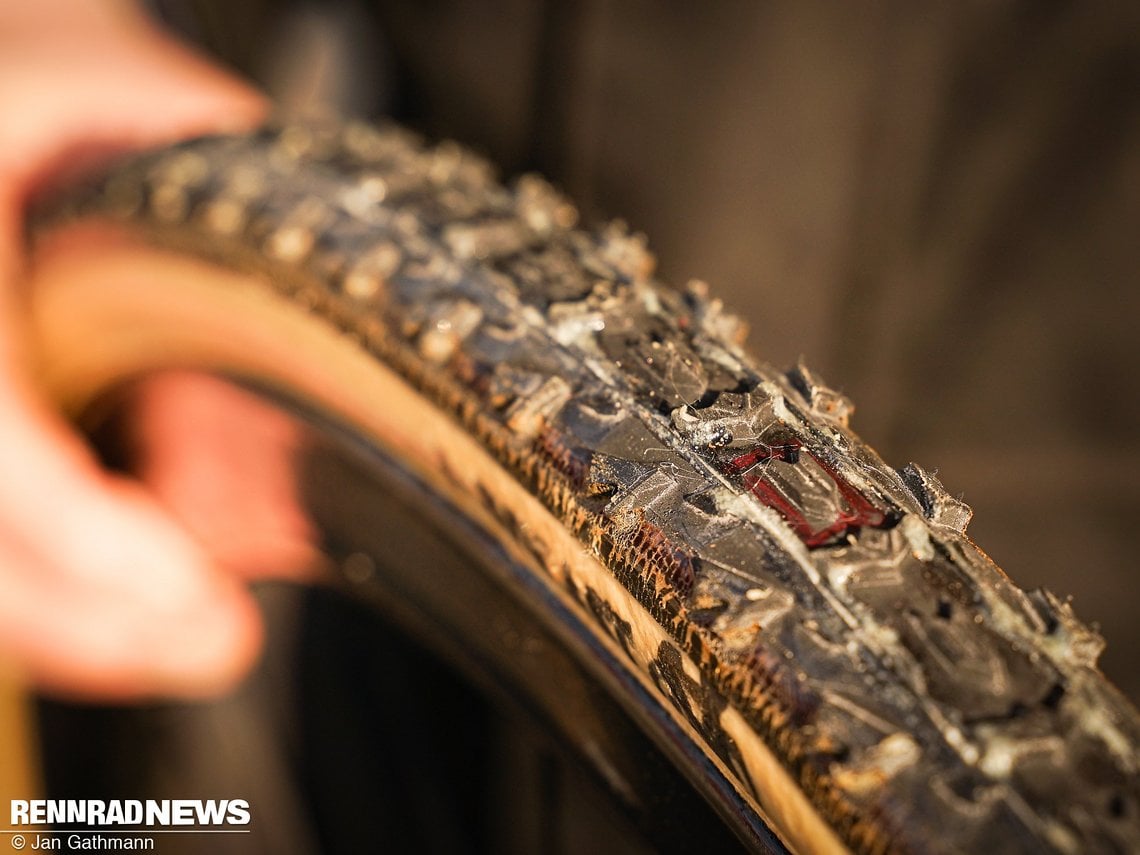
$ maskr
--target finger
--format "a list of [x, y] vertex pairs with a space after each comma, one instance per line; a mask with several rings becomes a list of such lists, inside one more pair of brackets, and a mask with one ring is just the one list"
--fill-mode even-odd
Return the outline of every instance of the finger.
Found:
[[302, 580], [310, 578], [319, 560], [314, 527], [302, 509], [296, 481], [296, 461], [303, 448], [303, 431], [297, 421], [255, 395], [209, 375], [186, 372], [169, 372], [143, 383], [131, 406], [132, 430], [139, 455], [138, 473], [155, 495], [223, 567], [246, 578], [273, 577]]
[[0, 410], [0, 602], [0, 647], [26, 666], [31, 675], [56, 687], [78, 691], [197, 694], [231, 683], [238, 670], [247, 667], [257, 647], [260, 629], [250, 596], [215, 566], [199, 546], [138, 486], [103, 473], [81, 443], [33, 401], [11, 388], [0, 394], [9, 405]]
[[136, 16], [121, 20], [70, 23], [66, 20], [37, 25], [21, 38], [17, 34], [4, 38], [0, 61], [0, 109], [20, 120], [6, 122], [0, 134], [4, 144], [0, 154], [0, 174], [17, 177], [17, 183], [29, 181], [34, 173], [60, 166], [59, 156], [81, 143], [125, 148], [151, 145], [194, 134], [247, 128], [262, 120], [268, 105], [259, 93]]
[[[200, 576], [193, 557], [164, 553], [163, 579], [170, 579], [170, 565], [185, 561], [198, 584], [182, 587], [178, 598], [171, 597], [143, 565], [125, 573], [95, 572], [78, 581], [71, 565], [47, 564], [41, 552], [28, 553], [0, 540], [0, 648], [26, 677], [42, 688], [71, 695], [128, 698], [152, 696], [206, 697], [229, 688], [249, 667], [260, 644], [260, 622], [250, 596], [232, 580], [220, 575]], [[113, 524], [101, 534], [105, 537], [135, 536], [145, 528], [127, 512], [116, 532], [117, 512], [104, 517]], [[95, 548], [90, 560], [93, 566], [121, 560], [133, 564], [144, 557], [142, 549], [129, 556]]]

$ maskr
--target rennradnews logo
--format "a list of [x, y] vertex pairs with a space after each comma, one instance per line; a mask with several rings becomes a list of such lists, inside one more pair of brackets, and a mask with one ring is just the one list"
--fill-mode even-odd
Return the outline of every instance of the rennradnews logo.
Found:
[[10, 800], [10, 821], [12, 826], [56, 825], [181, 827], [244, 826], [251, 822], [249, 802], [242, 799], [199, 800], [184, 799], [162, 800], [100, 800], [37, 799], [33, 800]]

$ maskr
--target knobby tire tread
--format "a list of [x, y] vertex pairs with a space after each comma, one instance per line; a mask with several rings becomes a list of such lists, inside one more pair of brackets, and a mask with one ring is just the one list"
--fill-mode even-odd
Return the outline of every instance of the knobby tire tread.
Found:
[[[919, 466], [889, 467], [847, 428], [850, 404], [802, 365], [779, 372], [743, 352], [743, 325], [697, 282], [675, 291], [657, 282], [644, 240], [618, 224], [580, 231], [573, 205], [533, 175], [504, 188], [484, 161], [452, 142], [430, 147], [400, 128], [335, 123], [278, 125], [247, 136], [202, 138], [131, 158], [41, 207], [34, 228], [42, 231], [76, 219], [108, 218], [153, 241], [236, 269], [257, 271], [271, 287], [388, 364], [471, 433], [572, 532], [670, 634], [649, 669], [724, 764], [756, 789], [720, 721], [731, 707], [759, 733], [841, 839], [855, 851], [1140, 851], [1140, 717], [1094, 667], [1101, 640], [1050, 592], [1019, 590], [964, 534], [971, 512]], [[628, 629], [594, 603], [603, 630], [628, 644]], [[678, 680], [677, 650], [696, 663], [700, 680]]]

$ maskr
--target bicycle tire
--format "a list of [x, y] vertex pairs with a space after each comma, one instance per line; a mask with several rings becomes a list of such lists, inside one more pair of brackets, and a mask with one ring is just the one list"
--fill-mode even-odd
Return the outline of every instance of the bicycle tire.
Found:
[[[890, 468], [847, 428], [850, 404], [801, 365], [782, 373], [745, 355], [742, 326], [697, 282], [675, 292], [655, 281], [644, 241], [617, 224], [582, 232], [571, 204], [535, 176], [504, 189], [486, 163], [452, 142], [430, 147], [401, 128], [346, 124], [287, 124], [246, 136], [202, 138], [131, 158], [40, 207], [34, 219], [39, 261], [32, 298], [42, 382], [73, 413], [111, 386], [156, 367], [193, 365], [252, 378], [354, 427], [506, 530], [647, 688], [667, 703], [686, 734], [792, 848], [813, 851], [1140, 851], [1140, 716], [1094, 667], [1101, 640], [1050, 592], [1019, 590], [964, 534], [971, 512], [917, 465]], [[145, 253], [180, 259], [161, 290], [138, 279]], [[89, 287], [92, 278], [118, 282], [119, 297]]]

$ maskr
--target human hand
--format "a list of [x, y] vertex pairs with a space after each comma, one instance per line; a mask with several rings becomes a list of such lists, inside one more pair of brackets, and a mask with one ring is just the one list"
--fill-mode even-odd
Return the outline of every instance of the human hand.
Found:
[[246, 671], [259, 646], [260, 622], [242, 579], [256, 567], [303, 564], [309, 531], [293, 500], [284, 456], [298, 439], [285, 418], [217, 380], [184, 375], [161, 378], [140, 392], [138, 411], [147, 486], [104, 472], [82, 442], [43, 404], [28, 379], [19, 328], [22, 207], [29, 193], [46, 180], [113, 151], [156, 144], [199, 133], [248, 128], [263, 118], [263, 98], [158, 32], [128, 3], [79, 0], [0, 0], [0, 164], [0, 657], [31, 682], [50, 690], [108, 697], [211, 694], [226, 687]]

